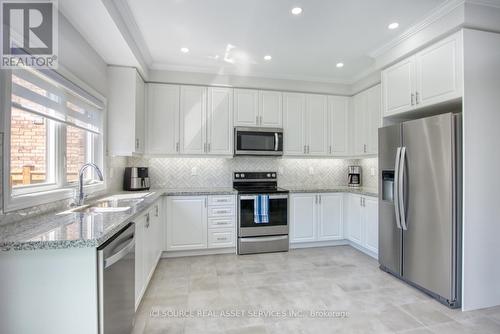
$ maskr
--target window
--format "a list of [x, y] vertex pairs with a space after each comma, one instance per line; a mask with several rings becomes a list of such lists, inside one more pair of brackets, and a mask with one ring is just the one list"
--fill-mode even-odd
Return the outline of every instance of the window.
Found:
[[[48, 192], [62, 191], [67, 199], [78, 181], [78, 172], [82, 165], [89, 162], [95, 163], [102, 169], [103, 157], [101, 128], [102, 124], [103, 102], [83, 90], [54, 71], [42, 71], [27, 69], [11, 71], [11, 96], [10, 125], [8, 125], [10, 158], [8, 165], [8, 189], [11, 202], [28, 194], [32, 199], [34, 194], [42, 196]], [[83, 178], [86, 185], [103, 185], [89, 168]]]

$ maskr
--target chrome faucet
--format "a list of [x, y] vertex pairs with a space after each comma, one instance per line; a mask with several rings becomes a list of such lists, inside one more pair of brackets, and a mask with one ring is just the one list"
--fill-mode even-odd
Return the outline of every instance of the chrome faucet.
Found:
[[94, 168], [97, 173], [98, 176], [100, 181], [104, 181], [103, 175], [101, 171], [97, 165], [93, 163], [86, 163], [80, 168], [79, 173], [79, 186], [78, 184], [79, 190], [78, 197], [76, 198], [75, 203], [78, 207], [84, 204], [85, 194], [84, 196], [83, 187], [83, 174], [85, 170], [89, 167], [90, 167]]

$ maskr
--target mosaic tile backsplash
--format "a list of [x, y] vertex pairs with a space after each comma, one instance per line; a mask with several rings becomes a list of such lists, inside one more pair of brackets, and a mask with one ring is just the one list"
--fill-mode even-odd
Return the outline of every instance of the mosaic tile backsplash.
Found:
[[[360, 160], [348, 159], [309, 159], [291, 158], [257, 157], [213, 158], [128, 158], [128, 166], [150, 167], [151, 187], [184, 188], [215, 187], [232, 187], [232, 173], [236, 171], [277, 171], [279, 185], [283, 187], [290, 186], [338, 186], [347, 184], [347, 166], [361, 164], [363, 171], [364, 186], [373, 188], [377, 186], [377, 159], [364, 159]], [[370, 167], [375, 167], [375, 176], [369, 177]]]

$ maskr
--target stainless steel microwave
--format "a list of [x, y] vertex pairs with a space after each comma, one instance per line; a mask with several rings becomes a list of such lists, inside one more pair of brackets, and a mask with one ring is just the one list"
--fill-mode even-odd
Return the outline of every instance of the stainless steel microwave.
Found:
[[263, 128], [241, 127], [235, 127], [234, 134], [234, 155], [245, 155], [276, 156], [283, 155], [283, 129], [279, 128]]

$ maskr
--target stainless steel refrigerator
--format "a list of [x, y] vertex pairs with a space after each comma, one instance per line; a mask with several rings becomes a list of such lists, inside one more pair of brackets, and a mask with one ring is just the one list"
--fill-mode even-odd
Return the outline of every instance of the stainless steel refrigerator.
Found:
[[460, 284], [461, 272], [461, 162], [461, 114], [448, 113], [426, 118], [404, 122], [396, 125], [380, 128], [378, 133], [379, 149], [379, 259], [380, 268], [421, 289], [449, 307], [456, 308], [461, 304]]

